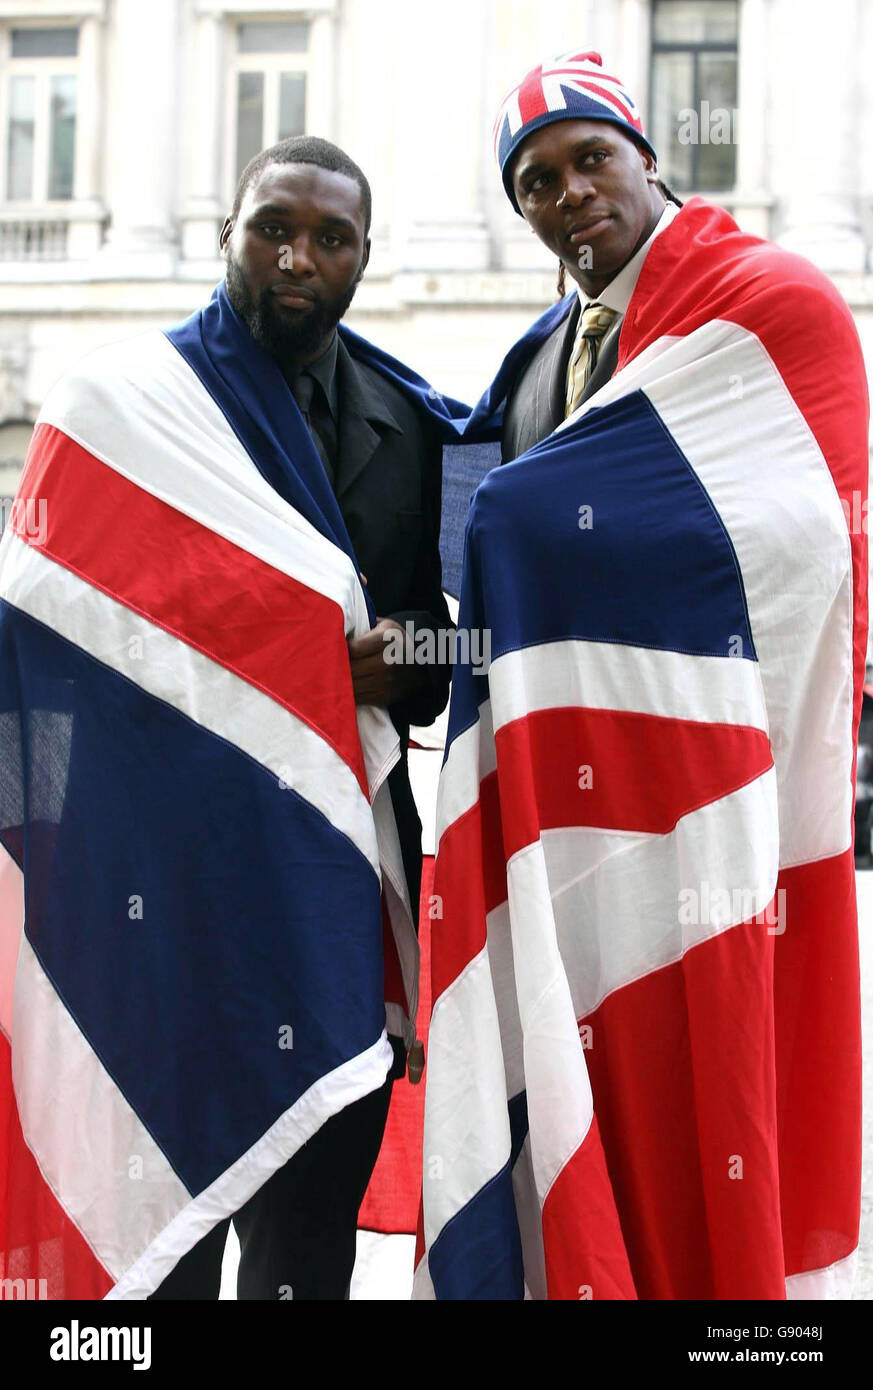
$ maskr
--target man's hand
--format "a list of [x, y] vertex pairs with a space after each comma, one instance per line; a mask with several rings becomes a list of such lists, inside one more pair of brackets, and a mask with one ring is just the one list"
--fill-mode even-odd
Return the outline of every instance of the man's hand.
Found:
[[422, 672], [413, 664], [385, 661], [386, 651], [392, 648], [396, 651], [397, 643], [387, 641], [389, 634], [399, 634], [408, 653], [408, 645], [403, 627], [391, 619], [378, 619], [375, 627], [363, 637], [349, 639], [348, 644], [355, 700], [356, 704], [388, 707], [410, 696], [421, 682]]

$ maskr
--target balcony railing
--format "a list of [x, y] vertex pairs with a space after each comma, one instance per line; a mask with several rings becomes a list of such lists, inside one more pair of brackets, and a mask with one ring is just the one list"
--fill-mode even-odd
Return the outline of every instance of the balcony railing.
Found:
[[0, 221], [0, 261], [35, 262], [57, 261], [64, 260], [67, 255], [68, 222], [57, 220], [4, 220]]

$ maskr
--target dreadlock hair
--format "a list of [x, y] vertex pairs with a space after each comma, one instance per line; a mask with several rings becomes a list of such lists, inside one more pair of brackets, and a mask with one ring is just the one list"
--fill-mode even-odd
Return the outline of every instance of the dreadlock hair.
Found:
[[681, 208], [684, 205], [682, 201], [669, 187], [662, 179], [658, 179], [656, 186], [666, 200], [673, 203]]
[[248, 188], [258, 178], [265, 168], [272, 164], [312, 164], [328, 171], [344, 174], [358, 184], [361, 194], [361, 204], [365, 226], [365, 238], [369, 233], [372, 215], [372, 197], [369, 182], [357, 164], [339, 147], [319, 137], [295, 136], [286, 139], [262, 151], [251, 159], [240, 176], [230, 217], [235, 221]]

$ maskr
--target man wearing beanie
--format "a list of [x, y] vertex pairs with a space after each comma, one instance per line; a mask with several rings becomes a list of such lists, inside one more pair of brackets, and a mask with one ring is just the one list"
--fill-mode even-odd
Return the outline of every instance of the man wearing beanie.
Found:
[[634, 102], [596, 53], [575, 53], [538, 66], [508, 95], [496, 124], [496, 150], [507, 194], [576, 285], [512, 348], [475, 417], [503, 433], [504, 460], [478, 486], [466, 525], [459, 629], [488, 631], [492, 658], [487, 674], [456, 662], [441, 787], [434, 892], [442, 914], [433, 942], [423, 1181], [424, 1254], [416, 1274], [416, 1297], [446, 1299], [804, 1299], [848, 1295], [858, 1237], [860, 1196], [860, 1026], [852, 787], [867, 631], [867, 537], [848, 520], [865, 512], [869, 410], [864, 365], [852, 317], [831, 283], [811, 263], [741, 231], [726, 213], [696, 197], [680, 208], [667, 199]]
[[617, 78], [607, 75], [596, 52], [564, 57], [534, 69], [505, 99], [495, 129], [496, 150], [508, 198], [560, 263], [560, 286], [568, 273], [579, 289], [571, 311], [536, 352], [506, 405], [502, 434], [503, 461], [515, 458], [551, 433], [570, 411], [594, 394], [615, 372], [621, 323], [646, 256], [655, 238], [669, 225], [680, 206], [658, 177], [656, 153], [645, 136], [636, 106]]

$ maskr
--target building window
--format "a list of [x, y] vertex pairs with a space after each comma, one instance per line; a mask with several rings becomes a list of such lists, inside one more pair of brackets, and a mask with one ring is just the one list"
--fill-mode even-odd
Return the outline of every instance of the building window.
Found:
[[664, 179], [679, 192], [733, 189], [736, 175], [738, 20], [738, 0], [653, 0], [651, 96], [649, 128]]
[[78, 62], [78, 29], [74, 27], [8, 27], [0, 30], [0, 118], [4, 134], [0, 146], [0, 197], [9, 202], [39, 203], [69, 200], [73, 197], [75, 165]]
[[309, 60], [309, 23], [288, 21], [284, 22], [239, 22], [235, 29], [235, 169], [237, 178], [251, 158], [266, 147], [287, 137], [304, 133], [306, 129], [307, 87]]

